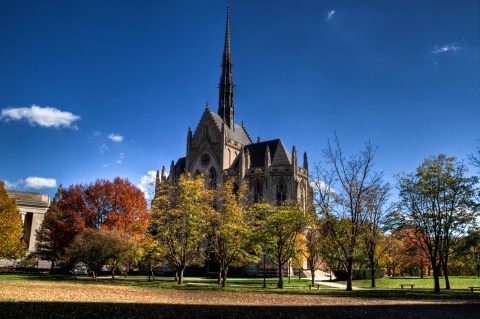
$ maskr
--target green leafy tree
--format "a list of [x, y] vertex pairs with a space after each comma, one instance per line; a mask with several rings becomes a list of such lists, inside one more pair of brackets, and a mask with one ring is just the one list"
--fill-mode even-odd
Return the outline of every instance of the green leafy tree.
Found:
[[189, 175], [185, 176], [181, 175], [176, 184], [165, 182], [158, 188], [157, 196], [152, 203], [152, 227], [156, 233], [156, 238], [162, 246], [165, 252], [165, 259], [170, 268], [174, 270], [178, 276], [178, 284], [183, 284], [183, 274], [186, 267], [196, 265], [202, 265], [205, 260], [206, 240], [209, 224], [213, 211], [213, 192], [205, 188], [203, 177], [198, 175], [196, 179], [191, 179]]
[[249, 216], [247, 208], [248, 198], [247, 199], [248, 191], [246, 184], [242, 184], [239, 189], [235, 191], [233, 180], [229, 179], [221, 186], [217, 192], [217, 209], [212, 213], [211, 250], [218, 265], [219, 271], [218, 281], [221, 280], [222, 288], [226, 286], [228, 270], [230, 266], [237, 267], [243, 266], [250, 262], [258, 261], [258, 257], [254, 253], [255, 251], [253, 243], [253, 226], [254, 220]]
[[461, 236], [467, 233], [476, 221], [478, 214], [473, 200], [475, 193], [475, 186], [478, 181], [477, 177], [466, 177], [467, 169], [463, 163], [457, 162], [455, 157], [448, 157], [443, 154], [433, 157], [429, 157], [417, 169], [415, 174], [404, 175], [399, 178], [400, 198], [400, 210], [394, 217], [407, 227], [415, 229], [415, 231], [406, 234], [413, 234], [412, 242], [418, 244], [430, 261], [434, 277], [434, 291], [440, 293], [439, 275], [442, 267], [446, 282], [446, 288], [450, 289], [448, 277], [448, 261], [453, 248]]
[[119, 260], [125, 252], [125, 240], [123, 238], [113, 231], [101, 229], [90, 229], [76, 236], [74, 240], [65, 253], [65, 258], [71, 266], [73, 266], [80, 262], [84, 263], [91, 272], [93, 279], [96, 280], [99, 272], [103, 266], [108, 264], [110, 260]]
[[299, 254], [300, 241], [308, 222], [308, 219], [305, 211], [301, 210], [296, 202], [284, 203], [278, 206], [270, 206], [266, 204], [256, 204], [255, 208], [259, 211], [258, 216], [263, 217], [261, 232], [262, 240], [267, 254], [271, 261], [278, 267], [279, 275], [278, 288], [283, 288], [283, 269], [285, 264], [291, 259]]
[[24, 241], [24, 235], [22, 222], [19, 210], [14, 199], [9, 197], [4, 185], [4, 181], [0, 181], [0, 258], [9, 259], [18, 259], [25, 255], [27, 247]]
[[111, 272], [112, 280], [116, 279], [115, 278], [115, 271], [119, 269], [123, 265], [125, 265], [125, 273], [127, 273], [130, 262], [135, 260], [139, 256], [138, 245], [137, 241], [132, 236], [127, 233], [123, 231], [110, 231], [109, 235], [110, 235], [112, 241], [116, 241], [117, 243], [115, 246], [116, 251], [111, 257], [107, 259], [105, 266]]
[[148, 281], [150, 282], [152, 278], [154, 282], [155, 280], [154, 269], [159, 266], [164, 262], [165, 258], [165, 253], [164, 248], [151, 234], [147, 234], [139, 244], [140, 248], [140, 261], [144, 263], [148, 268]]

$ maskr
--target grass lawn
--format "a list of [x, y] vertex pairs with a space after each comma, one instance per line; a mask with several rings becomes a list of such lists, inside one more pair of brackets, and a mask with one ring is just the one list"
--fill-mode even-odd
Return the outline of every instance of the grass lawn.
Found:
[[[415, 284], [414, 289], [418, 288], [422, 289], [433, 289], [434, 284], [433, 277], [426, 277], [422, 279], [414, 277], [400, 277], [390, 278], [384, 277], [386, 278], [376, 279], [376, 288], [383, 289], [399, 289], [401, 284]], [[469, 290], [468, 287], [473, 286], [480, 287], [480, 277], [464, 277], [453, 276], [449, 277], [451, 289]], [[371, 280], [353, 280], [353, 286], [363, 288], [371, 288]], [[445, 281], [443, 277], [440, 277], [440, 285], [441, 289], [445, 288]], [[338, 283], [346, 284], [346, 282], [340, 282]]]

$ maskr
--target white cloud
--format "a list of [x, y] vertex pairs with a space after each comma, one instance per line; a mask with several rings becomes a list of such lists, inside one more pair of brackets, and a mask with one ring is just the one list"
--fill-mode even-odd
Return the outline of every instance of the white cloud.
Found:
[[25, 186], [28, 188], [38, 189], [47, 188], [53, 188], [57, 186], [57, 184], [56, 180], [52, 178], [32, 177], [27, 177], [25, 181]]
[[326, 193], [332, 193], [332, 194], [336, 193], [334, 189], [329, 185], [325, 182], [320, 180], [314, 180], [310, 182], [310, 186], [312, 187], [314, 192], [318, 192], [320, 191]]
[[156, 171], [151, 170], [147, 172], [147, 174], [142, 176], [139, 184], [137, 184], [137, 188], [138, 187], [144, 192], [146, 200], [150, 200], [153, 198], [154, 192], [154, 186], [156, 175]]
[[119, 135], [117, 135], [112, 133], [107, 137], [114, 142], [122, 142], [123, 140], [123, 136]]
[[95, 137], [101, 136], [101, 131], [94, 131], [93, 134]]
[[431, 53], [436, 54], [438, 54], [450, 52], [454, 52], [460, 50], [461, 48], [460, 46], [454, 43], [450, 44], [448, 44], [441, 46], [434, 46], [434, 47], [431, 51]]
[[0, 114], [0, 120], [3, 120], [7, 122], [11, 120], [27, 120], [30, 125], [38, 125], [44, 127], [61, 127], [70, 128], [75, 130], [79, 129], [73, 124], [76, 120], [80, 120], [80, 116], [74, 114], [69, 112], [62, 111], [52, 107], [41, 107], [37, 105], [33, 105], [29, 108], [24, 107], [20, 108], [7, 108], [2, 110]]
[[24, 179], [26, 180], [20, 179], [18, 180], [13, 182], [7, 181], [5, 181], [5, 185], [7, 189], [37, 189], [50, 188], [54, 188], [58, 185], [56, 179], [50, 178], [46, 178], [31, 176]]
[[332, 19], [336, 12], [335, 10], [330, 10], [327, 14], [326, 21], [330, 21]]

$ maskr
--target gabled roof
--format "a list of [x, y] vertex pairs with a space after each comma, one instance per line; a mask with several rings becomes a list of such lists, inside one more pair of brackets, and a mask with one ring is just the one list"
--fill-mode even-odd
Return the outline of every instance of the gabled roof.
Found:
[[250, 156], [250, 167], [263, 167], [265, 164], [265, 154], [267, 145], [270, 151], [270, 158], [272, 165], [291, 165], [292, 161], [289, 153], [280, 139], [273, 140], [257, 143], [252, 144], [245, 146], [245, 151], [249, 150], [248, 151]]

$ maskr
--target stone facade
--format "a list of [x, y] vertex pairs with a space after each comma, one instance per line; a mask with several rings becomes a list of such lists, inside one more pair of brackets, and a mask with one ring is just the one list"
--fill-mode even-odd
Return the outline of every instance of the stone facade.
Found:
[[[36, 230], [38, 230], [44, 219], [45, 214], [47, 211], [50, 204], [50, 198], [48, 195], [39, 193], [7, 190], [9, 197], [14, 198], [21, 215], [24, 227], [24, 238], [28, 248], [27, 254], [33, 253], [35, 252], [36, 234]], [[2, 266], [11, 264], [12, 261], [0, 260]]]
[[228, 177], [234, 177], [238, 184], [246, 181], [249, 185], [251, 202], [264, 202], [272, 204], [278, 204], [287, 200], [297, 200], [303, 208], [312, 202], [312, 192], [308, 180], [308, 161], [306, 152], [304, 153], [302, 166], [298, 165], [297, 151], [294, 145], [290, 153], [280, 139], [271, 140], [262, 142], [259, 137], [254, 144], [243, 122], [239, 125], [235, 124], [234, 89], [232, 71], [232, 59], [230, 45], [230, 31], [229, 14], [227, 10], [227, 18], [221, 75], [220, 79], [218, 113], [213, 112], [207, 103], [199, 123], [194, 131], [189, 127], [187, 134], [186, 156], [172, 162], [168, 176], [164, 167], [162, 171], [161, 179], [157, 171], [157, 184], [167, 179], [174, 180], [181, 174], [189, 173], [193, 175], [203, 174], [207, 187], [214, 188], [223, 183]]

